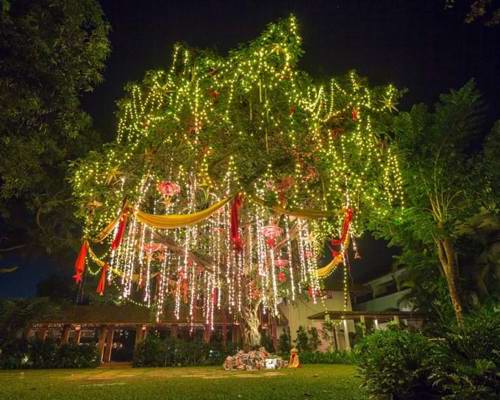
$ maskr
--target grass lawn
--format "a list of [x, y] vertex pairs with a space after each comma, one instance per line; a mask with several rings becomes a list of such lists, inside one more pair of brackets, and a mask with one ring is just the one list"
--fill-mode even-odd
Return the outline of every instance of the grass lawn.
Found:
[[251, 372], [227, 372], [218, 367], [164, 368], [103, 368], [91, 370], [48, 370], [0, 371], [0, 400], [14, 399], [18, 400], [39, 399], [63, 400], [82, 399], [102, 400], [109, 399], [136, 399], [140, 400], [159, 399], [199, 400], [206, 399], [250, 399], [254, 400], [323, 399], [337, 400], [354, 399], [365, 399], [359, 387], [359, 382], [355, 375], [355, 367], [347, 365], [307, 365], [297, 370], [284, 369], [275, 371]]

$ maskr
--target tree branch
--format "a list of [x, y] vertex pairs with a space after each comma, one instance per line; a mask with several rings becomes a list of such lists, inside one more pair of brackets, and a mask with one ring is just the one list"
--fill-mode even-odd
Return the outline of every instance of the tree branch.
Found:
[[21, 245], [17, 245], [5, 248], [0, 248], [0, 252], [5, 252], [12, 251], [17, 249], [26, 247], [28, 245], [26, 244], [19, 244]]

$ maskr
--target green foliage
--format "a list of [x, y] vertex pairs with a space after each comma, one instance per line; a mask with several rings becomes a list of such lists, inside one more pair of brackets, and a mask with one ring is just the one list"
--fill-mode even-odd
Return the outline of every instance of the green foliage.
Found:
[[319, 334], [317, 328], [313, 327], [312, 327], [308, 329], [309, 339], [309, 344], [310, 350], [315, 351], [316, 351], [321, 343], [321, 339], [319, 338]]
[[[498, 141], [495, 127], [485, 143], [484, 152], [478, 145], [484, 137], [484, 105], [473, 81], [469, 82], [460, 89], [440, 96], [440, 100], [431, 111], [423, 104], [413, 106], [409, 112], [401, 112], [394, 119], [392, 129], [395, 143], [399, 153], [405, 193], [405, 207], [391, 210], [389, 218], [371, 220], [373, 230], [392, 244], [401, 247], [402, 253], [398, 263], [410, 269], [410, 275], [420, 280], [411, 284], [413, 298], [422, 311], [436, 309], [441, 320], [446, 319], [448, 312], [444, 306], [436, 303], [434, 294], [441, 292], [442, 284], [441, 273], [445, 278], [448, 286], [453, 283], [459, 284], [457, 277], [468, 267], [461, 256], [460, 239], [462, 234], [461, 227], [473, 217], [486, 209], [493, 214], [497, 213], [496, 198], [492, 194], [496, 189], [491, 186], [495, 179], [493, 154]], [[460, 296], [450, 293], [453, 298], [460, 301]], [[437, 302], [441, 302], [442, 296], [437, 296]], [[432, 272], [436, 268], [440, 273]]]
[[0, 346], [0, 369], [10, 369], [29, 368], [29, 359], [30, 350], [29, 341], [22, 339], [15, 339], [8, 341], [4, 341]]
[[457, 400], [497, 399], [500, 388], [500, 377], [498, 373], [500, 369], [500, 311], [483, 309], [465, 319], [464, 327], [453, 326], [447, 331], [442, 331], [439, 338], [431, 339], [420, 334], [404, 331], [398, 329], [380, 330], [366, 337], [355, 349], [355, 360], [358, 365], [364, 385], [369, 393], [376, 396], [391, 395], [395, 398], [410, 399], [427, 398], [434, 395], [444, 399]]
[[456, 327], [446, 334], [444, 341], [438, 341], [428, 363], [432, 366], [429, 380], [442, 391], [444, 399], [457, 400], [478, 400], [497, 399], [500, 392], [500, 311], [486, 310], [479, 311], [476, 315], [469, 315], [463, 328]]
[[100, 363], [98, 351], [96, 345], [58, 344], [50, 339], [43, 341], [28, 341], [23, 339], [19, 339], [10, 342], [1, 347], [0, 360], [0, 368], [7, 369], [32, 368], [35, 369], [60, 368], [96, 368]]
[[268, 331], [263, 331], [262, 330], [261, 335], [260, 345], [265, 348], [268, 352], [273, 353], [274, 353], [276, 349], [274, 347], [273, 341], [271, 336], [266, 332]]
[[43, 0], [35, 2], [12, 1], [1, 15], [0, 32], [0, 159], [0, 220], [2, 227], [2, 247], [17, 250], [28, 247], [43, 248], [49, 252], [66, 248], [73, 243], [78, 231], [73, 221], [69, 186], [66, 180], [67, 162], [82, 155], [99, 144], [99, 137], [92, 131], [90, 117], [81, 109], [80, 100], [82, 93], [91, 91], [102, 79], [101, 73], [110, 50], [107, 37], [109, 26], [104, 20], [100, 5], [94, 0]]
[[[402, 112], [394, 118], [393, 129], [396, 143], [402, 159], [401, 170], [405, 186], [406, 200], [406, 207], [393, 214], [387, 236], [395, 245], [410, 245], [410, 238], [424, 245], [433, 245], [434, 237], [453, 236], [457, 223], [478, 211], [484, 191], [484, 181], [474, 174], [473, 162], [478, 160], [471, 156], [472, 144], [480, 134], [483, 126], [484, 104], [472, 80], [459, 90], [441, 96], [432, 113], [424, 104], [416, 105], [408, 112]], [[439, 227], [437, 221], [443, 222]], [[376, 221], [377, 226], [382, 221]]]
[[134, 353], [133, 364], [135, 367], [154, 366], [166, 366], [166, 353], [165, 344], [163, 340], [157, 335], [149, 334], [137, 347]]
[[57, 360], [58, 368], [94, 368], [100, 365], [99, 354], [97, 346], [90, 344], [89, 345], [83, 344], [78, 345], [70, 343], [59, 346], [57, 353]]
[[500, 121], [497, 121], [491, 130], [484, 143], [484, 172], [490, 182], [489, 186], [489, 190], [491, 190], [491, 201], [496, 203], [491, 206], [497, 209], [500, 207], [497, 203], [500, 196], [500, 159], [497, 154], [500, 154]]
[[0, 347], [9, 342], [14, 340], [22, 335], [25, 330], [38, 319], [57, 315], [59, 311], [59, 307], [50, 302], [47, 298], [34, 298], [36, 299], [0, 300]]
[[412, 305], [413, 309], [425, 315], [425, 323], [423, 328], [426, 333], [438, 335], [442, 332], [443, 328], [453, 323], [454, 319], [454, 315], [453, 308], [449, 299], [449, 294], [446, 280], [441, 273], [433, 252], [423, 250], [419, 252], [415, 250], [405, 251], [401, 256], [397, 257], [397, 265], [401, 265], [406, 266], [406, 270], [402, 279], [401, 286], [402, 289], [410, 289], [409, 293], [402, 297], [400, 301]]
[[133, 363], [134, 367], [164, 367], [169, 366], [173, 367], [203, 365], [221, 365], [227, 355], [233, 354], [233, 350], [230, 345], [224, 352], [220, 343], [216, 342], [211, 344], [204, 343], [201, 339], [196, 337], [191, 340], [184, 340], [173, 337], [168, 337], [162, 340], [158, 335], [152, 334], [148, 334], [145, 340], [140, 343], [134, 353]]
[[283, 355], [288, 354], [289, 354], [291, 347], [291, 341], [290, 337], [286, 331], [283, 331], [279, 337], [278, 346], [278, 353]]
[[295, 345], [299, 352], [308, 351], [310, 350], [310, 346], [309, 339], [306, 329], [302, 326], [298, 326], [300, 327], [297, 329], [296, 336]]
[[420, 334], [396, 329], [392, 330], [379, 330], [366, 337], [355, 348], [355, 354], [363, 384], [369, 394], [376, 396], [392, 395], [394, 399], [414, 399], [427, 398], [431, 392], [431, 387], [427, 380], [428, 372], [425, 362], [432, 345], [427, 338]]
[[335, 351], [322, 352], [316, 351], [306, 351], [298, 354], [301, 364], [353, 364], [353, 352]]

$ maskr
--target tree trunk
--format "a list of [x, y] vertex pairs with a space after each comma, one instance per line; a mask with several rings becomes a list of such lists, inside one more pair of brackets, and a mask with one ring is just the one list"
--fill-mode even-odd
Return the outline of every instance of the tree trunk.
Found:
[[259, 330], [260, 321], [258, 311], [259, 313], [260, 301], [259, 299], [256, 304], [251, 302], [244, 307], [243, 314], [244, 318], [243, 329], [243, 341], [245, 346], [252, 348], [260, 345], [261, 337]]
[[454, 310], [457, 322], [459, 326], [463, 326], [463, 313], [461, 301], [458, 290], [457, 283], [457, 267], [455, 259], [455, 254], [453, 246], [450, 240], [447, 238], [445, 239], [437, 239], [436, 243], [439, 259], [446, 278], [450, 297]]

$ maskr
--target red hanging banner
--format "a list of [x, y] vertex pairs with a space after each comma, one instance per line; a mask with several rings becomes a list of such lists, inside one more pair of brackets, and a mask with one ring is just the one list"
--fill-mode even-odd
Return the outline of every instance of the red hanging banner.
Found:
[[231, 239], [234, 245], [235, 250], [241, 251], [243, 247], [243, 243], [240, 235], [239, 224], [239, 210], [242, 205], [243, 201], [242, 195], [239, 192], [235, 197], [232, 204], [231, 213]]
[[341, 237], [338, 239], [333, 239], [332, 238], [331, 243], [333, 246], [337, 246], [342, 244], [345, 242], [348, 232], [353, 216], [354, 212], [351, 208], [347, 208], [346, 212], [342, 226]]
[[87, 253], [88, 247], [88, 242], [85, 240], [82, 244], [77, 258], [75, 262], [74, 269], [75, 267], [75, 275], [72, 277], [74, 278], [76, 283], [80, 283], [82, 281], [82, 277], [85, 270], [85, 261]]
[[98, 294], [102, 296], [104, 293], [106, 284], [106, 280], [108, 268], [109, 268], [107, 262], [101, 269], [101, 274], [96, 291]]
[[118, 248], [123, 238], [127, 222], [128, 217], [128, 213], [129, 212], [125, 211], [120, 218], [119, 226], [114, 239], [111, 246], [111, 249], [114, 250]]

